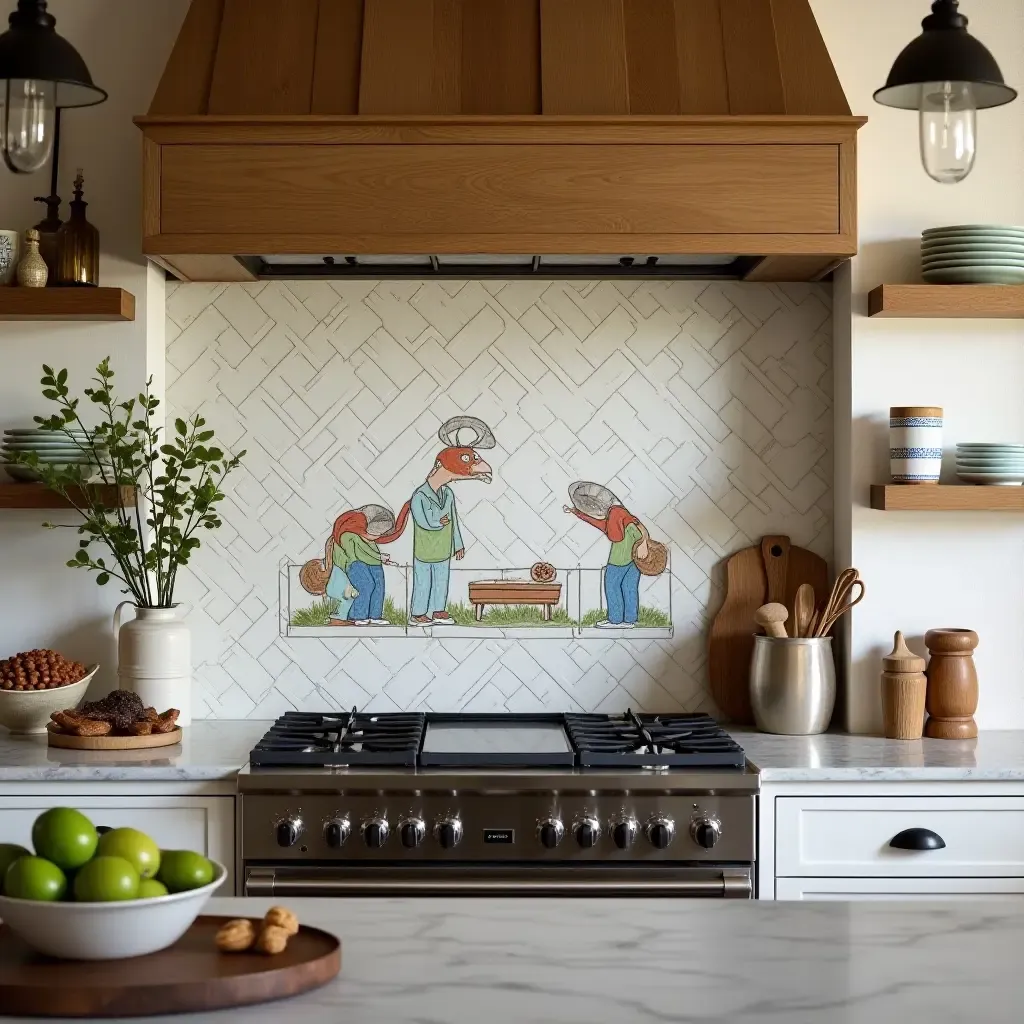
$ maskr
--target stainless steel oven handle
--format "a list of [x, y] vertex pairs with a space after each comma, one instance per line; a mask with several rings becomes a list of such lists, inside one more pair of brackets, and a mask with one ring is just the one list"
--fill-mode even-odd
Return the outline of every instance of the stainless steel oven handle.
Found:
[[254, 867], [247, 873], [245, 887], [246, 896], [336, 897], [362, 895], [394, 895], [413, 894], [427, 896], [458, 895], [469, 896], [518, 895], [648, 897], [652, 896], [732, 898], [749, 899], [752, 891], [751, 873], [745, 869], [725, 869], [707, 878], [651, 879], [577, 878], [486, 878], [374, 877], [367, 875], [356, 877], [307, 876]]

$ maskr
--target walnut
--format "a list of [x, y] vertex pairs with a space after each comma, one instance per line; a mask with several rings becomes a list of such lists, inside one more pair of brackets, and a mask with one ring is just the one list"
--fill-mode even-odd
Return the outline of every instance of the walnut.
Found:
[[264, 924], [261, 928], [255, 942], [254, 949], [268, 955], [275, 955], [285, 951], [290, 936], [285, 928], [275, 925]]
[[299, 922], [295, 913], [284, 907], [276, 906], [269, 909], [264, 917], [264, 924], [283, 928], [289, 936], [295, 935], [299, 929]]
[[249, 949], [253, 944], [256, 938], [256, 931], [253, 921], [246, 919], [234, 919], [223, 924], [216, 934], [215, 940], [218, 949], [223, 952], [241, 952]]

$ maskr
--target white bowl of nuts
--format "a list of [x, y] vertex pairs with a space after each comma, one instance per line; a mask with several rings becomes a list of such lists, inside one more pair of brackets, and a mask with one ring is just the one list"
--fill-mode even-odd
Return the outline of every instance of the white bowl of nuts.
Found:
[[52, 713], [71, 707], [76, 707], [83, 698], [99, 666], [86, 667], [49, 650], [37, 650], [19, 654], [0, 662], [0, 724], [13, 733], [26, 734], [46, 732], [46, 727]]

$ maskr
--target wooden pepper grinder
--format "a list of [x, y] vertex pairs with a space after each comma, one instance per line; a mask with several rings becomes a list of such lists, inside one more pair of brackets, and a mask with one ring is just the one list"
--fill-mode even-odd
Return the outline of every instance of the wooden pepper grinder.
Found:
[[951, 628], [929, 630], [924, 639], [931, 655], [927, 671], [927, 696], [926, 705], [929, 716], [924, 732], [927, 737], [945, 739], [960, 739], [977, 737], [978, 731], [973, 715], [978, 705], [978, 680], [973, 654], [979, 642], [978, 635], [972, 630]]
[[914, 740], [921, 739], [924, 722], [927, 682], [925, 672], [925, 659], [914, 654], [907, 646], [902, 632], [896, 631], [894, 638], [894, 650], [882, 660], [883, 669], [881, 680], [884, 734], [889, 739]]

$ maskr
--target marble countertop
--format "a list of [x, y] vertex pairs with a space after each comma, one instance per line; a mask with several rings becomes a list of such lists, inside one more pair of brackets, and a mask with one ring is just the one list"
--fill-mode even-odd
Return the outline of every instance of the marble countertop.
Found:
[[149, 750], [130, 750], [114, 752], [64, 750], [47, 747], [46, 735], [16, 736], [0, 729], [0, 782], [99, 781], [143, 781], [158, 782], [233, 781], [239, 769], [247, 763], [250, 750], [266, 731], [269, 723], [261, 721], [221, 721], [208, 720], [195, 722], [184, 729], [182, 742], [174, 746]]
[[729, 730], [759, 770], [762, 783], [785, 781], [1024, 781], [1024, 730], [1004, 731], [982, 731], [977, 739], [958, 741], [927, 739], [907, 741], [833, 733], [803, 737], [770, 735], [750, 730]]
[[[745, 729], [729, 730], [760, 770], [762, 783], [789, 781], [1024, 781], [1024, 731], [983, 731], [976, 740], [960, 741], [925, 740], [905, 742], [834, 733], [807, 737], [776, 736]], [[248, 760], [249, 751], [268, 729], [269, 721], [196, 721], [184, 731], [183, 743], [174, 747], [112, 753], [48, 749], [45, 736], [13, 736], [0, 730], [0, 782], [81, 781], [231, 781]]]
[[[1019, 1023], [1024, 981], [1019, 965], [1024, 938], [1024, 917], [1013, 903], [826, 903], [677, 900], [324, 899], [288, 901], [303, 922], [335, 932], [343, 941], [342, 973], [325, 987], [282, 1003], [190, 1016], [193, 1024], [277, 1024], [284, 1019], [351, 1024], [533, 1024], [661, 1024], [679, 1022], [746, 1024], [903, 1024], [907, 1021], [956, 1024], [982, 1017], [989, 1024]], [[211, 900], [208, 912], [235, 916], [263, 914], [267, 900]]]

